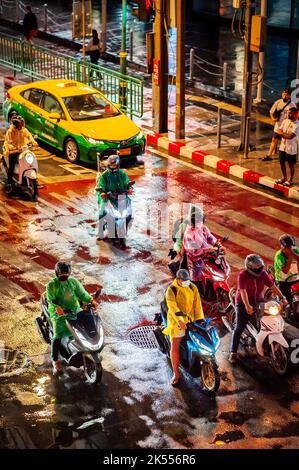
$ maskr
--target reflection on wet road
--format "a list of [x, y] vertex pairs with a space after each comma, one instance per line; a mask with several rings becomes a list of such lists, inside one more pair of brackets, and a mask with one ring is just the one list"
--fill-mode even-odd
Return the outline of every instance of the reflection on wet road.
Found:
[[[133, 199], [134, 221], [128, 240], [129, 249], [122, 251], [107, 243], [96, 244], [95, 236], [97, 215], [94, 174], [86, 174], [82, 180], [45, 182], [38, 203], [7, 199], [0, 193], [0, 272], [1, 310], [0, 337], [5, 343], [5, 347], [25, 352], [31, 357], [31, 367], [3, 372], [0, 379], [0, 447], [19, 448], [71, 447], [76, 448], [128, 448], [145, 447], [171, 448], [298, 447], [299, 385], [298, 370], [293, 366], [286, 378], [280, 379], [255, 359], [246, 360], [234, 369], [228, 364], [229, 337], [217, 322], [222, 344], [218, 356], [222, 376], [219, 392], [215, 398], [208, 397], [201, 390], [200, 383], [184, 374], [181, 389], [173, 389], [169, 383], [172, 373], [166, 359], [157, 350], [142, 350], [131, 344], [126, 335], [128, 328], [146, 319], [152, 320], [170, 280], [167, 265], [167, 255], [170, 241], [164, 224], [162, 232], [157, 224], [147, 224], [148, 214], [158, 210], [163, 214], [166, 206], [184, 202], [203, 202], [209, 227], [217, 236], [230, 235], [227, 245], [228, 259], [232, 267], [232, 285], [245, 256], [252, 251], [259, 251], [270, 263], [276, 247], [277, 233], [290, 232], [299, 237], [297, 208], [240, 187], [211, 175], [159, 157], [149, 152], [144, 157], [144, 166], [128, 169], [129, 174], [136, 182]], [[49, 351], [35, 332], [34, 319], [39, 313], [39, 297], [52, 275], [55, 262], [62, 258], [72, 261], [74, 273], [91, 292], [101, 284], [103, 290], [99, 312], [104, 324], [106, 343], [103, 353], [103, 382], [94, 389], [83, 382], [79, 371], [68, 369], [60, 380], [55, 381], [50, 377]]]

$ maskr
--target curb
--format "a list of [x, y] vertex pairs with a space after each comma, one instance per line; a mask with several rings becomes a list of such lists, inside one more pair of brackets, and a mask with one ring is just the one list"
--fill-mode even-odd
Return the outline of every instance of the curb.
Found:
[[286, 197], [299, 200], [299, 190], [295, 188], [287, 188], [282, 185], [276, 184], [275, 180], [272, 178], [239, 165], [229, 161], [207, 153], [181, 142], [172, 141], [160, 134], [151, 131], [147, 133], [147, 145], [156, 148], [161, 148], [168, 151], [170, 154], [187, 158], [193, 161], [217, 170], [227, 175], [230, 175], [241, 180], [246, 183], [251, 183], [266, 187], [278, 191]]

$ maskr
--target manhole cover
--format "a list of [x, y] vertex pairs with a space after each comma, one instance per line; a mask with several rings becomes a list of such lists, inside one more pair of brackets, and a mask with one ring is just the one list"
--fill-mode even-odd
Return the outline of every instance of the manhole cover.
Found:
[[143, 326], [135, 327], [128, 332], [128, 336], [130, 341], [135, 345], [140, 348], [147, 349], [157, 349], [159, 346], [157, 341], [153, 332], [158, 327], [155, 325], [145, 325]]
[[0, 349], [0, 374], [7, 373], [20, 368], [24, 368], [28, 367], [29, 363], [29, 359], [28, 355], [17, 350], [8, 349]]

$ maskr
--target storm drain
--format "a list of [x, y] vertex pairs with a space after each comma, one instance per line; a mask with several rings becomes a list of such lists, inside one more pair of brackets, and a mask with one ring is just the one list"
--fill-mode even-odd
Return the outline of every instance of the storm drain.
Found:
[[14, 350], [5, 348], [0, 350], [0, 374], [11, 372], [16, 369], [25, 368], [29, 366], [29, 359], [28, 355], [17, 350]]
[[143, 349], [157, 349], [159, 346], [155, 336], [153, 332], [158, 327], [155, 325], [145, 325], [143, 326], [139, 326], [132, 329], [128, 333], [129, 340], [136, 346]]

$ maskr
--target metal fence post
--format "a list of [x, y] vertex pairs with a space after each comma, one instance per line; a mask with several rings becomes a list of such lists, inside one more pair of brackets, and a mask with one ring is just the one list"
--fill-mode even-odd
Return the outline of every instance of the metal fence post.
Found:
[[133, 61], [133, 36], [134, 32], [133, 34], [133, 29], [130, 29], [129, 36], [129, 60], [132, 61]]
[[44, 31], [47, 32], [47, 28], [48, 24], [47, 23], [47, 19], [48, 13], [47, 4], [44, 4]]
[[224, 62], [223, 65], [223, 85], [222, 87], [224, 91], [226, 90], [227, 86], [227, 80], [228, 66], [227, 62]]
[[217, 148], [220, 148], [221, 146], [221, 139], [222, 121], [222, 108], [220, 107], [218, 107], [218, 111], [217, 126]]
[[190, 63], [189, 80], [191, 81], [193, 80], [194, 72], [194, 50], [192, 47], [190, 50]]
[[20, 7], [19, 2], [20, 4], [19, 0], [16, 0], [16, 22], [19, 23], [20, 21]]
[[248, 159], [249, 150], [250, 132], [250, 124], [251, 118], [248, 116], [246, 119], [245, 139], [244, 156], [244, 158]]

